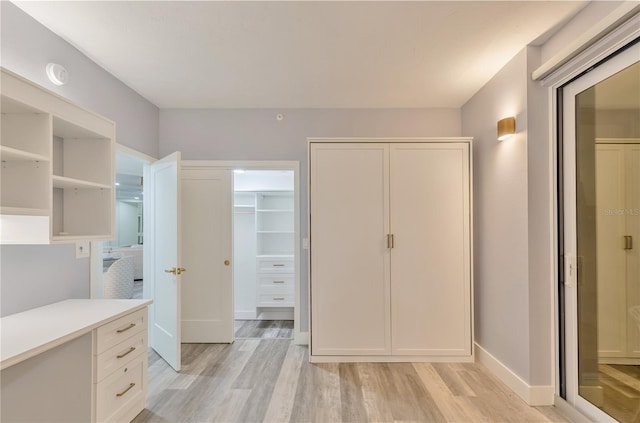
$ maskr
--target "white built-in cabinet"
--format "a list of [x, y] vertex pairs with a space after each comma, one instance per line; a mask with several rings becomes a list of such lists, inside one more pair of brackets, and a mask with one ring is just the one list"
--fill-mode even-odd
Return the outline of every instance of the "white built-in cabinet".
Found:
[[379, 139], [310, 139], [310, 237], [311, 361], [396, 361], [414, 359], [470, 361], [472, 357], [471, 194], [470, 186], [471, 138], [383, 140]]
[[114, 161], [115, 123], [83, 109], [59, 96], [2, 68], [1, 75], [1, 126], [0, 149], [1, 166], [0, 217], [2, 224], [1, 244], [24, 244], [65, 242], [79, 240], [97, 240], [113, 238], [114, 214]]
[[294, 259], [294, 199], [292, 191], [281, 191], [277, 192], [256, 192], [256, 199], [256, 273], [257, 307], [294, 307], [294, 282], [295, 278]]
[[130, 422], [145, 408], [147, 389], [147, 326], [147, 307], [152, 300], [109, 300], [70, 299], [0, 318], [3, 333], [0, 348], [0, 404], [2, 422]]
[[596, 194], [597, 252], [598, 339], [599, 359], [601, 363], [620, 364], [638, 364], [640, 360], [640, 272], [640, 147], [639, 140], [600, 140], [596, 146]]
[[260, 316], [262, 309], [291, 308], [295, 305], [294, 229], [294, 198], [293, 191], [262, 191], [248, 192], [236, 191], [234, 195], [235, 235], [234, 255], [236, 263], [235, 274], [236, 294], [236, 318], [254, 318]]

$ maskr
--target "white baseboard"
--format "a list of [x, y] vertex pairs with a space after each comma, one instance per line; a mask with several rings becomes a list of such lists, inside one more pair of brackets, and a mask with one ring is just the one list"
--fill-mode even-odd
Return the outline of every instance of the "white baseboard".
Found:
[[475, 346], [475, 355], [478, 361], [486, 367], [499, 379], [525, 401], [528, 405], [532, 406], [553, 405], [554, 401], [555, 390], [553, 386], [544, 386], [536, 385], [532, 386], [528, 384], [496, 358], [476, 343]]
[[294, 336], [294, 344], [299, 345], [309, 345], [309, 332], [296, 332]]
[[268, 310], [260, 312], [256, 319], [259, 320], [294, 320], [294, 314], [293, 310]]
[[640, 358], [636, 357], [600, 357], [598, 361], [600, 365], [601, 364], [605, 364], [626, 365], [640, 365]]
[[256, 319], [256, 314], [255, 310], [251, 311], [240, 311], [236, 310], [234, 313], [234, 318], [237, 320], [252, 320]]

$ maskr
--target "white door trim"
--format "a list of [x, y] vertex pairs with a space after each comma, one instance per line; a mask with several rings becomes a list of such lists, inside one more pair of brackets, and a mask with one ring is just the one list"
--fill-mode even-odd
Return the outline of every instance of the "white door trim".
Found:
[[210, 168], [215, 168], [227, 170], [239, 169], [250, 170], [292, 170], [294, 173], [294, 239], [295, 286], [294, 323], [294, 343], [299, 344], [305, 343], [307, 334], [300, 331], [300, 255], [301, 253], [300, 244], [300, 161], [274, 161], [230, 160], [182, 160], [182, 167], [199, 168], [197, 167]]

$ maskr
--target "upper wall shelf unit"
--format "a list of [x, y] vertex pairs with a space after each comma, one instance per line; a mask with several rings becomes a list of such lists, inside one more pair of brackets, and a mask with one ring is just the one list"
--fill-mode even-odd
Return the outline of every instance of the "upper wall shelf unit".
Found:
[[0, 222], [2, 226], [0, 240], [1, 244], [40, 244], [89, 240], [113, 239], [115, 192], [114, 185], [115, 123], [86, 110], [51, 92], [5, 69], [1, 69], [0, 101], [1, 123], [0, 152], [1, 165], [0, 172]]

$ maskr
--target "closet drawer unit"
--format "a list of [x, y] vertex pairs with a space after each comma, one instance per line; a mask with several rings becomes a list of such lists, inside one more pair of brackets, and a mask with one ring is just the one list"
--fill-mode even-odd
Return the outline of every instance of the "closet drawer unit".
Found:
[[294, 262], [293, 258], [268, 258], [257, 258], [257, 273], [294, 273]]
[[147, 332], [143, 331], [133, 335], [115, 346], [105, 351], [97, 356], [96, 375], [95, 380], [99, 382], [112, 373], [141, 355], [147, 353]]
[[265, 293], [259, 290], [258, 296], [257, 307], [294, 307], [294, 293]]
[[146, 356], [142, 355], [123, 366], [100, 382], [96, 384], [96, 420], [99, 422], [129, 422], [144, 409], [145, 404], [146, 362], [147, 364]]
[[142, 331], [145, 331], [147, 327], [147, 308], [143, 309], [122, 317], [112, 322], [105, 324], [97, 329], [96, 346], [96, 353], [100, 354], [109, 349], [115, 346], [131, 336]]
[[266, 275], [258, 274], [258, 289], [283, 288], [292, 292], [294, 288], [294, 275], [290, 275], [268, 274]]

